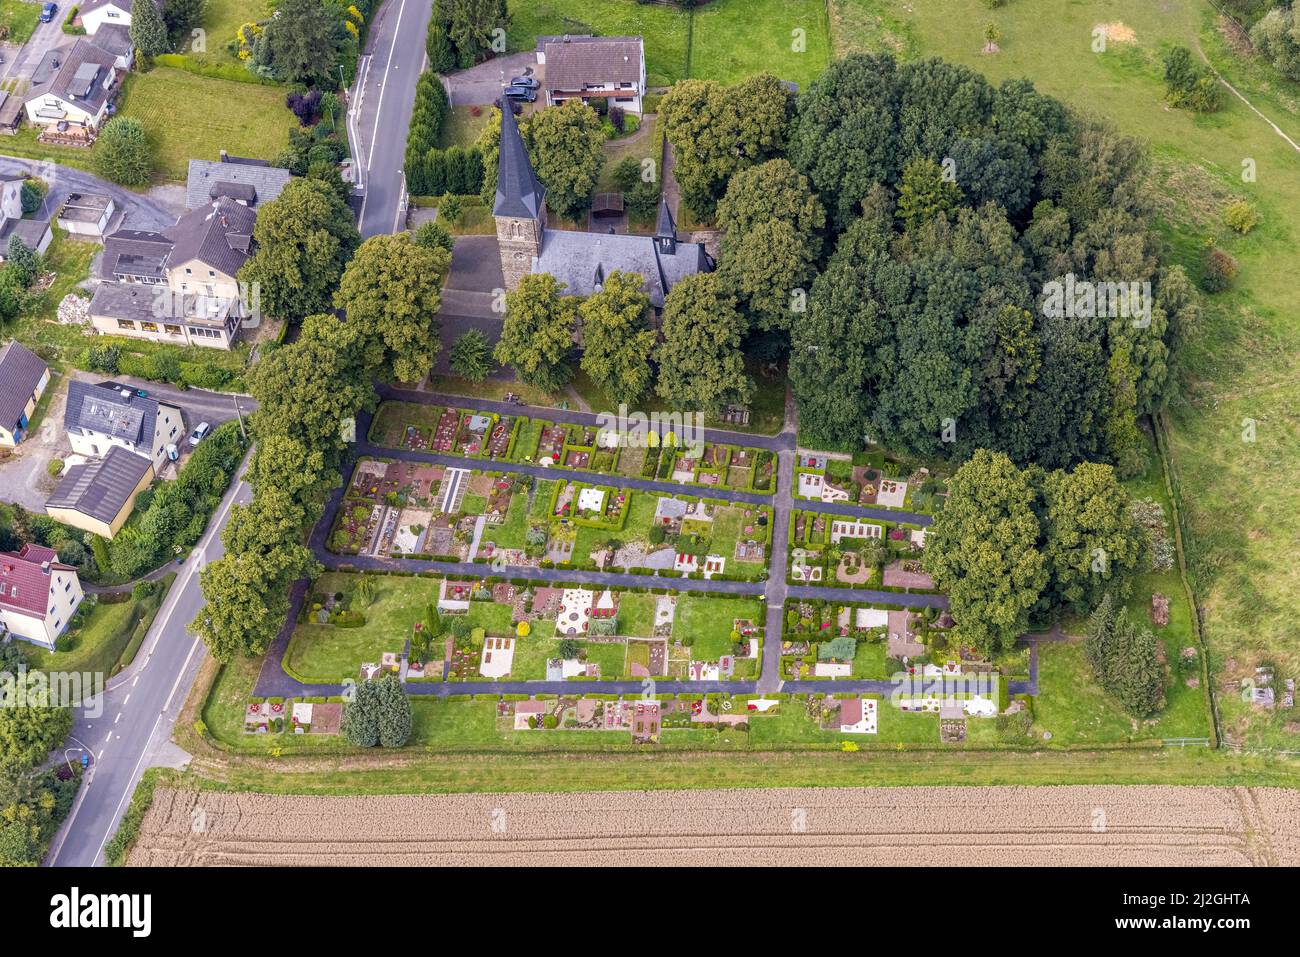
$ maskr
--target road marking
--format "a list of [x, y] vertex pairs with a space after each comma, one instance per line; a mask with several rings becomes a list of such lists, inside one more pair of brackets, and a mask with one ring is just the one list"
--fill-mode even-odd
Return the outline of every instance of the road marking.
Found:
[[128, 692], [128, 694], [126, 697], [123, 702], [123, 707], [125, 707], [129, 702], [131, 696]]
[[113, 733], [110, 729], [110, 731], [105, 739], [105, 743], [110, 743], [113, 737]]
[[[375, 120], [372, 129], [372, 137], [367, 155], [367, 184], [375, 148], [375, 141], [380, 118], [382, 113], [382, 107], [385, 89], [381, 79], [379, 86], [380, 91], [376, 109]], [[384, 67], [385, 71], [391, 64], [396, 43], [400, 34], [402, 17], [406, 0], [402, 0], [399, 9], [389, 54]], [[369, 194], [368, 187], [364, 192], [361, 212], [359, 218], [359, 225], [364, 223], [365, 209]]]
[[120, 720], [122, 716], [122, 712], [119, 712], [116, 716], [114, 720], [114, 725], [116, 725]]

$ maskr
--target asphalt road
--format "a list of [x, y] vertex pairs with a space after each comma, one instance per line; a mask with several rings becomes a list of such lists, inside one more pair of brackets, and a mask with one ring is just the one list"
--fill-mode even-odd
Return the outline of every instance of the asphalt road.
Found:
[[[93, 192], [111, 196], [121, 215], [120, 227], [143, 230], [161, 230], [176, 223], [177, 212], [148, 196], [133, 192], [82, 170], [51, 163], [0, 155], [0, 174], [10, 174], [20, 172], [36, 176], [46, 181], [50, 188], [41, 215], [53, 220], [67, 195], [74, 192]], [[5, 144], [0, 140], [0, 154]]]
[[403, 170], [405, 146], [417, 80], [424, 62], [426, 31], [431, 16], [432, 0], [390, 0], [382, 5], [368, 33], [365, 58], [360, 64], [349, 121], [350, 136], [359, 162], [363, 195], [359, 228], [362, 238], [399, 231], [404, 228], [403, 216], [404, 180]]
[[90, 771], [67, 820], [53, 841], [46, 860], [50, 866], [93, 866], [103, 864], [103, 847], [112, 838], [145, 768], [154, 765], [180, 764], [186, 756], [171, 743], [172, 726], [207, 651], [201, 640], [188, 634], [186, 627], [204, 605], [198, 574], [206, 563], [220, 558], [225, 550], [219, 538], [233, 504], [251, 501], [251, 488], [240, 478], [226, 494], [202, 540], [182, 567], [133, 665], [111, 680], [106, 691], [89, 707], [79, 708], [69, 744], [73, 761], [80, 758], [76, 749], [89, 750], [93, 756]]

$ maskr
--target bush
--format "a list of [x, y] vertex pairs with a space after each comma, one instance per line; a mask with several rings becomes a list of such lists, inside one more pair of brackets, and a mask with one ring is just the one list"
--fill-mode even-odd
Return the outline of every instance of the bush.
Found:
[[1238, 265], [1236, 259], [1228, 252], [1216, 247], [1207, 251], [1202, 278], [1202, 286], [1207, 292], [1214, 293], [1223, 291], [1229, 288], [1238, 271]]
[[1208, 68], [1194, 60], [1189, 49], [1182, 46], [1174, 46], [1164, 57], [1164, 75], [1167, 99], [1172, 105], [1203, 113], [1215, 112], [1221, 108], [1222, 96], [1219, 84]]
[[138, 120], [122, 116], [116, 116], [109, 120], [103, 128], [92, 154], [97, 172], [120, 185], [139, 187], [148, 185], [152, 171], [152, 154], [144, 129]]
[[62, 474], [64, 463], [62, 459], [55, 458], [50, 461], [47, 466], [47, 471], [50, 476], [56, 478]]
[[1228, 205], [1224, 213], [1224, 221], [1227, 226], [1236, 232], [1243, 235], [1247, 234], [1260, 223], [1260, 216], [1252, 204], [1244, 200], [1239, 200]]

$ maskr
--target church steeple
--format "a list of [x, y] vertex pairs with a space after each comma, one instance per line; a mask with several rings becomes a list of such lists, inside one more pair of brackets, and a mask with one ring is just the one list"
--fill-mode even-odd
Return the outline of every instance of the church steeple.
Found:
[[676, 237], [676, 227], [666, 198], [661, 198], [655, 233], [655, 242], [659, 252], [664, 255], [675, 255], [677, 242]]
[[519, 130], [510, 101], [503, 99], [496, 190], [493, 210], [504, 279], [508, 290], [514, 289], [522, 276], [531, 272], [533, 262], [540, 253], [544, 236], [546, 214], [545, 189], [537, 180]]

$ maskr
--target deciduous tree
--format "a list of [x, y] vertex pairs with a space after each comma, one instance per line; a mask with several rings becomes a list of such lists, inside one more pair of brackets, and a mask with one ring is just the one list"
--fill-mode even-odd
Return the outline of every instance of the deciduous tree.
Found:
[[658, 353], [659, 369], [657, 393], [679, 409], [716, 412], [726, 404], [748, 402], [753, 385], [746, 373], [740, 344], [745, 322], [736, 310], [735, 300], [723, 291], [716, 273], [700, 273], [682, 279], [667, 295], [663, 316], [663, 342]]
[[513, 367], [521, 381], [548, 392], [555, 392], [568, 383], [573, 374], [568, 362], [572, 349], [577, 300], [562, 295], [565, 285], [548, 274], [530, 274], [522, 277], [517, 288], [508, 294], [501, 337], [494, 350], [496, 361]]
[[573, 219], [586, 212], [604, 161], [604, 133], [599, 117], [594, 110], [573, 98], [562, 105], [537, 112], [523, 126], [521, 132], [538, 177], [546, 187], [548, 204], [564, 219]]
[[653, 351], [657, 336], [647, 323], [650, 300], [643, 288], [644, 280], [640, 275], [615, 271], [607, 276], [601, 289], [583, 301], [579, 308], [583, 342], [582, 369], [615, 404], [625, 403], [631, 406], [644, 396], [653, 382], [649, 358]]

